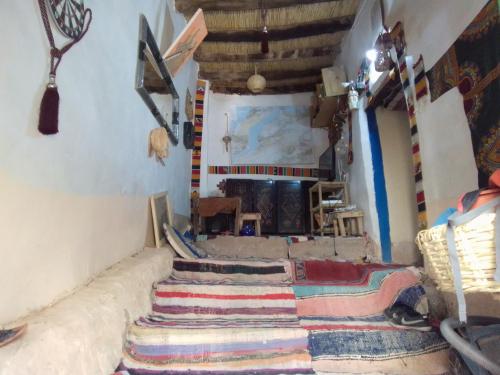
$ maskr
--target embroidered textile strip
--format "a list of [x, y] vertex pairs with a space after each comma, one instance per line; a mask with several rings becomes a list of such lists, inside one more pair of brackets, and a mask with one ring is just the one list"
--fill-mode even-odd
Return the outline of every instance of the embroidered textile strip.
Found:
[[203, 126], [204, 104], [206, 84], [206, 81], [202, 80], [198, 80], [197, 83], [195, 101], [195, 108], [194, 125], [195, 133], [194, 148], [192, 152], [192, 171], [191, 186], [192, 190], [196, 190], [200, 185], [200, 177], [201, 155], [202, 140]]
[[416, 189], [417, 206], [418, 214], [417, 220], [420, 229], [427, 229], [427, 216], [426, 211], [425, 198], [422, 181], [421, 159], [420, 154], [418, 131], [417, 122], [414, 106], [413, 92], [409, 80], [408, 67], [406, 61], [406, 44], [402, 25], [399, 21], [390, 33], [395, 46], [397, 57], [397, 64], [406, 102], [412, 136], [411, 140], [413, 160], [414, 174]]
[[236, 166], [208, 166], [208, 174], [221, 174], [219, 175], [233, 174], [237, 175], [240, 174], [244, 175], [246, 174], [279, 176], [302, 177], [307, 177], [318, 178], [319, 173], [317, 168], [307, 168], [285, 167], [274, 166], [252, 165], [240, 165]]

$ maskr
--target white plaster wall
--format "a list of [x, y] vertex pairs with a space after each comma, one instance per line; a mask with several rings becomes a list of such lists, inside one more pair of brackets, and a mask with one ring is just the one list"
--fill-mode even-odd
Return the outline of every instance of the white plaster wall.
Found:
[[348, 169], [348, 184], [351, 196], [351, 203], [355, 204], [358, 208], [364, 211], [364, 228], [369, 237], [373, 240], [377, 248], [377, 252], [380, 247], [380, 237], [379, 224], [375, 201], [372, 158], [366, 114], [363, 110], [357, 110], [352, 113], [352, 140], [354, 157], [353, 162]]
[[[472, 151], [472, 145], [461, 98], [456, 88], [445, 94], [434, 103], [430, 103], [428, 96], [417, 104], [417, 118], [419, 129], [423, 176], [429, 223], [432, 223], [443, 209], [455, 203], [459, 194], [477, 188], [477, 172]], [[417, 1], [397, 0], [385, 0], [387, 17], [386, 22], [389, 27], [402, 20], [408, 49], [408, 54], [417, 58], [422, 53], [427, 71], [441, 57], [485, 4], [488, 0], [421, 0]], [[369, 206], [368, 215], [365, 219], [368, 234], [377, 241], [378, 221], [374, 205], [373, 174], [369, 144], [366, 130], [366, 118], [360, 114], [358, 119], [353, 115], [354, 162], [349, 171], [353, 201], [364, 209]], [[381, 28], [380, 12], [377, 0], [365, 0], [361, 5], [352, 30], [343, 41], [342, 52], [336, 63], [345, 66], [350, 79], [355, 78], [362, 59], [368, 49], [372, 48]], [[367, 190], [355, 187], [363, 184], [367, 186]], [[356, 163], [361, 158], [363, 165]]]
[[406, 111], [391, 111], [378, 107], [376, 113], [381, 144], [385, 179], [387, 192], [390, 229], [392, 253], [394, 261], [401, 263], [401, 259], [406, 260], [402, 263], [411, 263], [417, 259], [417, 249], [414, 241], [418, 228], [417, 219], [416, 196], [413, 172], [411, 137], [408, 117]]
[[[185, 23], [184, 18], [174, 12], [173, 1], [144, 0], [139, 2], [114, 0], [102, 1], [88, 0], [84, 3], [93, 10], [93, 21], [85, 38], [64, 56], [57, 75], [60, 96], [59, 135], [43, 136], [37, 130], [39, 104], [47, 81], [49, 51], [36, 0], [0, 2], [0, 44], [4, 47], [0, 63], [0, 275], [1, 323], [11, 320], [49, 303], [90, 279], [99, 272], [143, 247], [150, 235], [148, 195], [167, 189], [176, 212], [186, 216], [189, 212], [190, 153], [181, 144], [170, 148], [170, 155], [164, 167], [147, 157], [148, 133], [158, 125], [134, 88], [139, 15], [145, 14], [155, 35], [163, 35], [163, 20], [167, 12], [171, 12], [175, 33], [179, 33]], [[184, 107], [185, 90], [188, 86], [194, 92], [197, 66], [191, 61], [174, 80], [180, 96], [180, 108]], [[65, 40], [54, 30], [59, 47]], [[186, 120], [181, 110], [180, 123]]]
[[[229, 178], [270, 179], [287, 179], [296, 180], [302, 178], [281, 176], [251, 175], [213, 175], [205, 174], [209, 165], [216, 165], [225, 166], [230, 165], [230, 152], [226, 152], [222, 139], [226, 132], [226, 118], [225, 113], [231, 114], [235, 106], [310, 106], [311, 102], [311, 93], [292, 94], [284, 95], [264, 95], [248, 96], [217, 94], [210, 91], [206, 99], [205, 112], [206, 118], [204, 126], [203, 136], [202, 176], [201, 180], [200, 193], [203, 196], [210, 196], [223, 195], [217, 187], [217, 185], [221, 180]], [[328, 134], [326, 130], [322, 129], [312, 129], [314, 161], [314, 164], [293, 165], [293, 167], [317, 168], [319, 156], [325, 151], [328, 146]], [[288, 134], [283, 134], [284, 138]]]

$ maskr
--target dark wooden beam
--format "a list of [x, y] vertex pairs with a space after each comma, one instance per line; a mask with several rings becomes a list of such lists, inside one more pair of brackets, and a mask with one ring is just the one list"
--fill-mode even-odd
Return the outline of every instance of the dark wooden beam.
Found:
[[[268, 37], [270, 41], [284, 40], [294, 38], [299, 38], [322, 34], [331, 33], [347, 30], [351, 28], [354, 19], [354, 15], [308, 24], [304, 24], [281, 29], [274, 29], [270, 28], [268, 32]], [[229, 32], [210, 32], [210, 29], [204, 41], [209, 42], [261, 42], [261, 30], [253, 30]]]
[[[267, 80], [278, 80], [303, 77], [316, 75], [321, 73], [321, 69], [319, 68], [317, 69], [297, 70], [265, 71], [259, 71], [259, 74], [263, 75]], [[244, 72], [206, 72], [200, 66], [199, 76], [201, 79], [205, 79], [211, 81], [223, 81], [238, 80], [243, 81], [248, 79], [252, 73]]]
[[[263, 95], [267, 94], [271, 95], [278, 94], [285, 94], [303, 92], [311, 92], [315, 91], [315, 84], [303, 84], [299, 85], [294, 85], [275, 87], [271, 88], [267, 88], [262, 92], [257, 95]], [[229, 94], [252, 95], [256, 95], [246, 88], [231, 88], [216, 86], [210, 86], [210, 88], [213, 92], [220, 93]]]
[[260, 0], [175, 0], [176, 9], [180, 12], [189, 15], [193, 14], [198, 8], [202, 8], [204, 12], [213, 11], [239, 11], [260, 9], [262, 5], [267, 9], [279, 8], [284, 7], [333, 1], [331, 0], [269, 0], [261, 2]]
[[[320, 83], [322, 81], [322, 77], [319, 73], [318, 75], [307, 76], [299, 78], [291, 78], [279, 80], [267, 80], [266, 85], [267, 88], [277, 88], [281, 87]], [[239, 81], [235, 80], [230, 80], [210, 81], [210, 85], [212, 86], [230, 88], [247, 88], [247, 79]]]
[[277, 60], [297, 58], [304, 58], [324, 56], [329, 56], [340, 52], [340, 44], [335, 45], [315, 48], [308, 48], [283, 51], [271, 51], [266, 54], [259, 53], [257, 54], [239, 55], [227, 53], [214, 54], [208, 53], [204, 53], [200, 50], [195, 53], [194, 58], [197, 62], [257, 62], [265, 60]]

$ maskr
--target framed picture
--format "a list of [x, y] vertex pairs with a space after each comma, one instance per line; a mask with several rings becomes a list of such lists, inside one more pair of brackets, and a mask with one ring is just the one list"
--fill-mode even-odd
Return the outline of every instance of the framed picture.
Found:
[[173, 212], [168, 196], [167, 192], [163, 192], [151, 196], [150, 199], [153, 223], [153, 227], [156, 247], [159, 248], [166, 244], [167, 240], [165, 234], [163, 230], [163, 224], [173, 225]]

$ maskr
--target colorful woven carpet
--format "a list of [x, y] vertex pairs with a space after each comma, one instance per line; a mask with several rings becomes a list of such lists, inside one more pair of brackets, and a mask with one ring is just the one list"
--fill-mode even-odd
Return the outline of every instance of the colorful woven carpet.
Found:
[[378, 270], [393, 270], [402, 267], [397, 265], [369, 264], [356, 264], [348, 262], [336, 262], [329, 260], [307, 260], [301, 261], [299, 260], [294, 262], [294, 285], [310, 284], [317, 285], [317, 284], [340, 285], [359, 285], [366, 284], [372, 272]]
[[[326, 372], [343, 373], [376, 372], [419, 373], [440, 374], [447, 347], [438, 334], [407, 331], [391, 326], [380, 312], [394, 302], [403, 303], [415, 308], [422, 308], [426, 293], [418, 283], [418, 275], [409, 268], [380, 265], [354, 265], [349, 263], [321, 262], [295, 262], [295, 277], [298, 264], [304, 271], [304, 277], [300, 284], [291, 285], [291, 264], [287, 261], [262, 262], [201, 259], [193, 261], [175, 259], [173, 278], [156, 283], [153, 299], [153, 315], [141, 318], [128, 328], [123, 359], [115, 375], [177, 375], [310, 374]], [[422, 359], [434, 361], [421, 372]], [[407, 366], [404, 371], [398, 372], [400, 366]], [[262, 278], [271, 277], [263, 285]]]
[[242, 320], [246, 319], [255, 320], [286, 321], [297, 320], [295, 298], [292, 288], [287, 286], [240, 285], [212, 284], [205, 282], [198, 284], [191, 284], [187, 282], [179, 282], [167, 280], [157, 285], [154, 295], [153, 306], [153, 312], [166, 318], [173, 319], [180, 318], [197, 320], [220, 319]]

